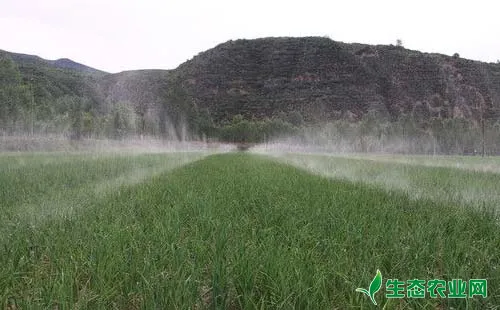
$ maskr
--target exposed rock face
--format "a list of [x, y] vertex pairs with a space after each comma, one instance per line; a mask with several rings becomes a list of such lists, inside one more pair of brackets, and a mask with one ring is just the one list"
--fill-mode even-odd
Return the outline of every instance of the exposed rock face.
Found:
[[333, 41], [327, 38], [309, 37], [305, 38], [272, 38], [230, 41], [198, 55], [175, 70], [176, 79], [171, 87], [182, 88], [187, 95], [187, 100], [195, 103], [199, 107], [208, 109], [216, 121], [229, 118], [233, 115], [240, 113], [248, 117], [259, 118], [273, 115], [282, 111], [300, 111], [307, 121], [314, 122], [342, 118], [358, 119], [370, 110], [394, 119], [403, 114], [418, 114], [422, 117], [461, 117], [478, 119], [481, 106], [490, 117], [500, 108], [500, 64], [490, 64], [437, 54], [427, 54], [394, 46], [373, 46], [358, 44], [346, 44]]
[[173, 125], [189, 123], [193, 116], [204, 118], [209, 115], [216, 123], [232, 119], [233, 115], [241, 114], [247, 118], [260, 119], [294, 111], [300, 112], [306, 122], [312, 123], [338, 119], [357, 121], [369, 112], [374, 112], [377, 117], [394, 120], [404, 114], [423, 120], [431, 118], [464, 118], [478, 122], [483, 111], [486, 118], [500, 118], [500, 64], [490, 64], [437, 54], [427, 54], [394, 46], [347, 44], [320, 37], [299, 38], [270, 38], [230, 41], [202, 53], [173, 70], [141, 70], [110, 74], [64, 59], [56, 61], [47, 61], [36, 56], [8, 53], [13, 60], [17, 62], [25, 81], [32, 82], [48, 102], [68, 94], [89, 97], [101, 111], [107, 111], [109, 103], [119, 101], [129, 102], [137, 113], [158, 119], [162, 123], [170, 120]]

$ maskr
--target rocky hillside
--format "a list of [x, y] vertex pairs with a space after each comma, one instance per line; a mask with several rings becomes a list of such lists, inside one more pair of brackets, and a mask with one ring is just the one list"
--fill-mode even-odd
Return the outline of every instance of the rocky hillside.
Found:
[[[225, 125], [240, 113], [244, 119], [256, 121], [292, 115], [310, 124], [339, 120], [357, 122], [369, 114], [383, 122], [393, 122], [407, 117], [422, 123], [433, 119], [464, 119], [477, 125], [482, 117], [496, 121], [500, 116], [500, 64], [484, 63], [446, 55], [421, 53], [398, 46], [347, 44], [321, 37], [285, 38], [228, 41], [198, 55], [173, 70], [143, 70], [109, 74], [66, 59], [50, 61], [33, 56], [0, 51], [0, 58], [8, 58], [15, 63], [14, 67], [3, 62], [5, 70], [19, 70], [21, 85], [17, 92], [19, 110], [12, 105], [3, 107], [2, 128], [13, 126], [27, 128], [18, 122], [34, 108], [40, 124], [46, 124], [56, 117], [63, 116], [59, 123], [45, 126], [49, 131], [78, 126], [81, 118], [75, 109], [84, 111], [90, 131], [95, 127], [124, 126], [141, 134], [164, 134], [168, 127], [178, 128], [184, 126], [199, 129], [198, 123], [202, 122], [204, 127]], [[13, 79], [3, 93], [6, 98], [18, 81]], [[78, 115], [78, 122], [70, 121], [71, 115]], [[33, 93], [33, 104], [27, 100]]]
[[202, 53], [175, 69], [176, 76], [175, 87], [182, 89], [188, 94], [188, 100], [210, 111], [216, 120], [226, 119], [238, 113], [250, 118], [260, 118], [269, 117], [280, 112], [299, 111], [308, 122], [315, 122], [343, 118], [357, 121], [370, 110], [389, 117], [393, 120], [404, 114], [417, 114], [425, 118], [478, 118], [479, 107], [483, 107], [487, 115], [492, 116], [500, 107], [500, 64], [490, 64], [437, 54], [428, 54], [393, 46], [374, 46], [359, 44], [346, 44], [319, 37], [301, 38], [271, 38], [230, 41]]

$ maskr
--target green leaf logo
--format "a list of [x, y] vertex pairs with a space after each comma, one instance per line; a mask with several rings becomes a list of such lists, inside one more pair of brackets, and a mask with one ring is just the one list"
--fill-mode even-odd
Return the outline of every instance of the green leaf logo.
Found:
[[380, 289], [382, 285], [382, 276], [380, 270], [377, 269], [377, 271], [376, 275], [371, 282], [369, 289], [369, 291], [365, 289], [361, 288], [357, 288], [355, 292], [361, 292], [365, 294], [370, 298], [374, 305], [377, 305], [377, 303], [374, 297], [374, 296]]

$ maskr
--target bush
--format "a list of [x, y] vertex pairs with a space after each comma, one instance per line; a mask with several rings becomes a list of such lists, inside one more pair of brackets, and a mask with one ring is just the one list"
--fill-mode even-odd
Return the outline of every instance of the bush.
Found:
[[257, 143], [267, 141], [271, 139], [281, 137], [298, 133], [299, 129], [288, 122], [278, 119], [268, 119], [260, 121], [250, 121], [245, 119], [240, 115], [236, 115], [233, 119], [231, 123], [222, 126], [214, 130], [216, 138], [222, 141], [237, 143]]

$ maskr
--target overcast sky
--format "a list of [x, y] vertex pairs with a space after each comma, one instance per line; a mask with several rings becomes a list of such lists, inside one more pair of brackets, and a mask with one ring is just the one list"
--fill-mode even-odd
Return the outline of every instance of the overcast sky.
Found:
[[494, 0], [456, 1], [424, 0], [416, 1], [369, 0], [321, 1], [317, 0], [287, 1], [257, 0], [248, 1], [228, 0], [67, 0], [0, 0], [0, 49], [30, 54], [35, 54], [47, 59], [68, 58], [108, 72], [117, 72], [125, 70], [157, 68], [172, 69], [200, 52], [231, 39], [277, 36], [327, 36], [336, 41], [376, 44], [395, 44], [397, 39], [401, 39], [405, 47], [426, 52], [437, 52], [451, 55], [457, 52], [465, 58], [494, 62], [500, 58], [500, 5]]

